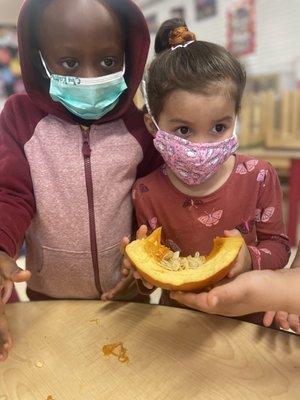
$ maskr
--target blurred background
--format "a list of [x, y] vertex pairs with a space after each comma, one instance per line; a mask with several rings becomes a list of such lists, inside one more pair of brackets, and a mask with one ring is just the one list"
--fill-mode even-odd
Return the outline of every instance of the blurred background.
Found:
[[[268, 148], [279, 149], [300, 149], [300, 137], [297, 133], [300, 127], [299, 101], [300, 79], [300, 45], [299, 41], [300, 33], [299, 17], [300, 13], [300, 0], [289, 0], [284, 2], [280, 0], [135, 0], [144, 12], [153, 40], [156, 30], [165, 19], [176, 16], [184, 18], [190, 30], [194, 32], [199, 40], [210, 41], [224, 46], [240, 59], [247, 71], [247, 87], [242, 117], [242, 130], [239, 143], [244, 147], [259, 145], [264, 145]], [[153, 46], [150, 53], [150, 59], [153, 55]]]
[[24, 91], [24, 88], [22, 83], [20, 69], [18, 59], [18, 50], [17, 41], [16, 24], [19, 10], [23, 1], [21, 0], [0, 0], [0, 108], [2, 108], [6, 98], [12, 94]]
[[[196, 34], [198, 39], [217, 43], [223, 45], [238, 57], [247, 70], [248, 81], [241, 114], [241, 129], [239, 135], [240, 151], [270, 161], [277, 171], [281, 181], [284, 199], [284, 213], [292, 246], [296, 246], [300, 235], [300, 227], [298, 215], [300, 200], [300, 27], [299, 19], [300, 13], [300, 0], [135, 0], [145, 15], [151, 35], [152, 43], [149, 55], [149, 61], [153, 56], [153, 43], [156, 31], [163, 21], [172, 17], [182, 17], [186, 22], [190, 30]], [[22, 0], [0, 0], [0, 110], [9, 95], [24, 91], [20, 74], [17, 43], [16, 23]], [[142, 97], [138, 91], [135, 100], [138, 107], [144, 106]]]

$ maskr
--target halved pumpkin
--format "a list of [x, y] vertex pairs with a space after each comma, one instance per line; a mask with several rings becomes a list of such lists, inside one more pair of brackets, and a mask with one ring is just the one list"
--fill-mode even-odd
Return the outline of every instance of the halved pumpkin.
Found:
[[[167, 247], [161, 244], [161, 227], [153, 231], [151, 235], [144, 239], [136, 240], [127, 245], [125, 251], [131, 261], [134, 265], [141, 276], [150, 283], [161, 288], [169, 290], [196, 291], [219, 281], [225, 277], [236, 259], [244, 241], [242, 237], [218, 237], [213, 240], [213, 248], [209, 255], [204, 257], [197, 254], [193, 257], [180, 257], [178, 252], [175, 253]], [[172, 270], [174, 262], [177, 270]]]

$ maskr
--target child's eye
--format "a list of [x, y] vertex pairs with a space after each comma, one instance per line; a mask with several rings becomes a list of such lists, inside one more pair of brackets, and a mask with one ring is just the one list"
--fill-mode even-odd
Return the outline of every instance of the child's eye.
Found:
[[62, 63], [63, 67], [65, 67], [67, 69], [72, 70], [77, 68], [79, 64], [78, 61], [77, 61], [73, 59], [68, 59], [63, 62]]
[[115, 58], [111, 57], [107, 57], [100, 62], [102, 63], [100, 63], [102, 67], [107, 68], [111, 68], [115, 66], [116, 65], [116, 61]]
[[186, 127], [181, 127], [177, 129], [176, 128], [175, 133], [181, 136], [188, 136], [191, 132], [190, 128]]
[[212, 132], [218, 134], [223, 133], [225, 132], [227, 128], [222, 124], [218, 124], [214, 125], [214, 126], [212, 130]]

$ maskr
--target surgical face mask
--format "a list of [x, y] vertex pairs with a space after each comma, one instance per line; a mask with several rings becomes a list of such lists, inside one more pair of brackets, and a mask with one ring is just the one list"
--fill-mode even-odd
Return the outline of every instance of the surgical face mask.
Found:
[[50, 73], [40, 52], [41, 61], [50, 80], [50, 86], [49, 93], [51, 97], [55, 102], [59, 102], [73, 114], [85, 120], [96, 120], [101, 118], [116, 106], [122, 93], [128, 88], [124, 78], [125, 68], [125, 64], [123, 70], [112, 74], [94, 78], [84, 78], [68, 76], [64, 76]]

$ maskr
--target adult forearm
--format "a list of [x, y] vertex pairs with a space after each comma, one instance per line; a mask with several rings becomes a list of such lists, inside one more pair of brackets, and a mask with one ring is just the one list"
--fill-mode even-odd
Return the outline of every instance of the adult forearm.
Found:
[[297, 252], [295, 257], [292, 263], [291, 268], [300, 268], [300, 244], [299, 244]]
[[282, 275], [284, 280], [285, 280], [284, 285], [287, 291], [287, 297], [286, 308], [284, 311], [291, 313], [300, 315], [300, 267], [299, 263], [294, 266], [295, 269], [286, 270]]

